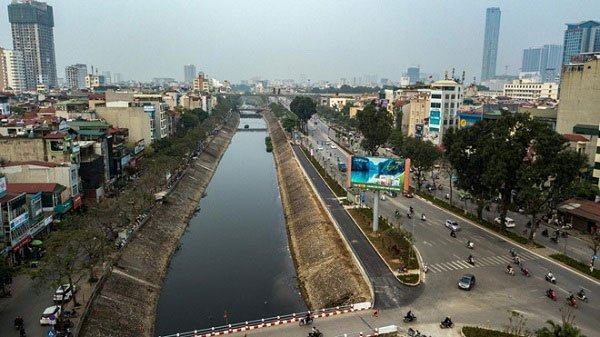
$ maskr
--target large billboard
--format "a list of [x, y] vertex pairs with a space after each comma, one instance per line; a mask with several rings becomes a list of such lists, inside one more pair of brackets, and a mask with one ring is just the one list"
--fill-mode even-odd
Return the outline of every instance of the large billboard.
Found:
[[400, 158], [373, 157], [357, 156], [350, 157], [350, 168], [349, 183], [351, 187], [356, 187], [366, 189], [386, 190], [403, 191], [408, 189], [409, 177], [410, 161]]
[[432, 131], [439, 131], [441, 127], [441, 111], [438, 109], [432, 109], [430, 110], [429, 121], [429, 130]]

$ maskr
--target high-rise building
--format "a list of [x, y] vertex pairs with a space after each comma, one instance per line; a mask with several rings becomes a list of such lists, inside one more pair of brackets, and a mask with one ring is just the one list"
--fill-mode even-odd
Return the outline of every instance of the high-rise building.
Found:
[[562, 46], [558, 45], [545, 45], [541, 47], [533, 47], [524, 49], [523, 54], [521, 72], [537, 72], [539, 75], [542, 82], [550, 82], [555, 81], [560, 74], [560, 72], [562, 61]]
[[120, 73], [115, 73], [113, 76], [113, 84], [117, 84], [121, 82], [122, 82], [122, 74]]
[[86, 83], [85, 79], [87, 74], [88, 74], [87, 70], [87, 66], [84, 64], [76, 64], [66, 67], [65, 70], [66, 86], [71, 89], [82, 89], [86, 87]]
[[21, 92], [26, 90], [25, 73], [25, 67], [22, 53], [18, 51], [3, 49], [0, 48], [0, 91], [10, 89], [16, 92]]
[[418, 82], [420, 78], [420, 68], [418, 67], [410, 67], [408, 68], [407, 69], [407, 75], [409, 78], [410, 79], [409, 84], [412, 85], [416, 84], [417, 80]]
[[187, 64], [189, 65], [184, 65], [184, 82], [189, 84], [193, 84], [194, 80], [195, 79], [197, 74], [196, 71], [196, 66], [192, 64]]
[[112, 79], [111, 72], [109, 71], [103, 71], [102, 74], [105, 80], [105, 84], [112, 84]]
[[54, 25], [52, 7], [45, 3], [31, 0], [24, 0], [20, 2], [14, 0], [8, 6], [9, 20], [11, 24], [14, 50], [22, 53], [24, 59], [25, 69], [26, 88], [31, 89], [36, 88], [37, 83], [42, 83], [50, 87], [56, 86], [57, 82], [57, 77], [55, 57], [53, 27]]
[[573, 56], [583, 53], [598, 52], [600, 51], [600, 22], [596, 21], [585, 21], [580, 23], [568, 24], [564, 36], [563, 64], [568, 64]]
[[483, 51], [482, 65], [481, 82], [489, 79], [495, 77], [496, 73], [496, 68], [498, 45], [499, 34], [501, 13], [500, 8], [496, 7], [487, 8], [486, 15], [485, 34], [484, 38]]

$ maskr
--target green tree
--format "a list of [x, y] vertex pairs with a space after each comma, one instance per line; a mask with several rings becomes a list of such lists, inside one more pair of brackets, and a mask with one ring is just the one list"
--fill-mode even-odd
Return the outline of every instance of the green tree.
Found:
[[[81, 234], [75, 229], [64, 229], [55, 232], [45, 241], [46, 249], [46, 253], [42, 259], [38, 268], [34, 270], [32, 276], [38, 286], [48, 285], [49, 284], [54, 287], [64, 284], [68, 284], [77, 285], [86, 274], [87, 268], [82, 257], [80, 248], [77, 236]], [[75, 293], [73, 296], [73, 302], [78, 305]]]
[[391, 133], [389, 140], [390, 145], [394, 148], [394, 153], [398, 154], [404, 143], [404, 139], [405, 137], [400, 128], [395, 128]]
[[316, 113], [316, 102], [309, 97], [305, 96], [296, 96], [290, 104], [290, 110], [298, 117], [300, 124], [302, 130], [306, 131], [306, 124], [312, 115]]
[[12, 284], [12, 278], [14, 275], [14, 268], [10, 267], [7, 263], [5, 258], [0, 258], [0, 293], [4, 293], [7, 291], [6, 288], [11, 282]]
[[557, 323], [551, 320], [547, 321], [548, 327], [544, 327], [535, 331], [536, 337], [586, 337], [582, 334], [580, 329], [574, 325], [572, 321], [567, 321], [563, 320], [562, 324]]
[[481, 220], [484, 207], [490, 200], [495, 192], [495, 188], [486, 182], [487, 156], [489, 152], [486, 149], [485, 137], [480, 136], [490, 132], [492, 125], [487, 120], [474, 125], [469, 128], [457, 130], [450, 128], [443, 138], [444, 149], [445, 149], [444, 157], [454, 169], [457, 179], [457, 187], [467, 192], [473, 197], [477, 207], [477, 215]]
[[392, 116], [384, 109], [379, 109], [372, 104], [370, 104], [357, 114], [357, 124], [359, 131], [363, 134], [363, 139], [361, 143], [361, 146], [372, 155], [377, 155], [378, 148], [387, 142], [392, 132]]
[[196, 127], [199, 125], [200, 121], [197, 114], [196, 115], [193, 111], [187, 110], [186, 109], [181, 116], [181, 125], [183, 126], [184, 130], [188, 130]]
[[283, 129], [284, 128], [287, 132], [291, 133], [293, 131], [297, 124], [297, 120], [294, 119], [287, 116], [282, 120]]
[[417, 178], [417, 188], [420, 192], [422, 185], [422, 178], [424, 174], [432, 169], [435, 163], [440, 157], [441, 153], [434, 144], [428, 141], [424, 141], [413, 137], [406, 137], [399, 151], [400, 155], [405, 158], [409, 158], [411, 161], [411, 165]]

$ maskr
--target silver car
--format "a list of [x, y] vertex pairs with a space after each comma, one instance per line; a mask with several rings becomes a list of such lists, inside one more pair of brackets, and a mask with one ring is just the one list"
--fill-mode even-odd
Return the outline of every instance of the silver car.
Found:
[[455, 231], [460, 231], [461, 227], [456, 221], [447, 219], [449, 220], [446, 220], [445, 225], [448, 229]]

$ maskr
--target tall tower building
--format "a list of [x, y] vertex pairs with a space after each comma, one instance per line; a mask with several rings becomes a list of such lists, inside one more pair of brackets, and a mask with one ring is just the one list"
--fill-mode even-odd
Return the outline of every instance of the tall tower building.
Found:
[[481, 81], [485, 81], [496, 76], [496, 68], [498, 44], [501, 13], [500, 8], [496, 7], [487, 8], [486, 15], [485, 34], [484, 38], [483, 51], [482, 66]]
[[189, 65], [184, 65], [184, 82], [190, 84], [192, 84], [197, 75], [196, 70], [196, 66], [192, 64], [187, 64]]
[[555, 81], [560, 74], [562, 59], [562, 46], [558, 45], [545, 45], [541, 47], [533, 47], [524, 49], [523, 53], [521, 71], [524, 72], [535, 72], [539, 73], [540, 77], [543, 82], [548, 82]]
[[597, 52], [600, 51], [600, 22], [596, 21], [585, 21], [580, 23], [568, 24], [564, 36], [563, 64], [569, 64], [573, 56], [583, 53]]
[[420, 68], [418, 67], [411, 67], [407, 68], [407, 75], [409, 78], [409, 84], [412, 85], [416, 84], [417, 80], [418, 82], [420, 78]]
[[65, 70], [66, 86], [71, 89], [81, 89], [85, 88], [86, 83], [85, 78], [88, 73], [87, 70], [87, 66], [84, 64], [76, 64], [74, 65], [68, 66]]
[[24, 0], [20, 1], [14, 0], [8, 6], [9, 20], [11, 24], [14, 50], [22, 53], [25, 65], [25, 71], [26, 87], [29, 89], [36, 88], [37, 83], [42, 83], [50, 87], [57, 86], [57, 80], [53, 30], [54, 24], [52, 7], [44, 3], [31, 0]]
[[5, 90], [10, 89], [16, 92], [21, 92], [26, 89], [25, 80], [25, 69], [23, 55], [18, 51], [4, 49], [0, 48], [0, 90]]

